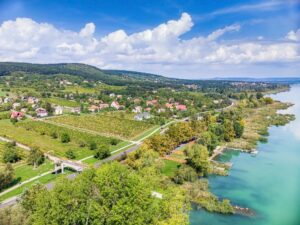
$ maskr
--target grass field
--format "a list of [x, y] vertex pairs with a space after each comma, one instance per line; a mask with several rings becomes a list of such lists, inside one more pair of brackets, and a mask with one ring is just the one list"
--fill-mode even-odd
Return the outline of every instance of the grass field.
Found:
[[77, 102], [72, 100], [69, 100], [61, 98], [44, 98], [43, 100], [52, 104], [63, 106], [70, 107], [79, 107], [80, 105], [81, 104]]
[[119, 116], [114, 116], [111, 114], [104, 114], [100, 113], [102, 114], [86, 115], [77, 116], [69, 115], [53, 118], [48, 119], [57, 123], [58, 123], [93, 131], [97, 132], [106, 136], [113, 136], [118, 138], [129, 139], [133, 138], [141, 134], [149, 129], [153, 127], [153, 125], [146, 122], [139, 121], [135, 121], [130, 119], [123, 118], [119, 118]]
[[[50, 174], [46, 175], [33, 181], [21, 186], [20, 187], [13, 190], [1, 196], [0, 197], [0, 202], [15, 196], [21, 195], [24, 191], [32, 186], [37, 183], [46, 184], [52, 182], [56, 179], [60, 177], [65, 175], [60, 174], [58, 175], [53, 174]], [[66, 170], [66, 174], [71, 173]]]
[[162, 173], [167, 176], [172, 177], [174, 176], [176, 171], [181, 164], [173, 161], [167, 160], [163, 160], [164, 164], [164, 167], [162, 169]]

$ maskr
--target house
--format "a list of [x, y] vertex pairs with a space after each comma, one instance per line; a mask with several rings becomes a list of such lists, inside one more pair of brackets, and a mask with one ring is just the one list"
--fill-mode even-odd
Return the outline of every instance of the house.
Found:
[[27, 102], [30, 104], [37, 104], [39, 101], [40, 100], [34, 97], [28, 97]]
[[19, 120], [23, 118], [24, 118], [24, 113], [22, 112], [14, 111], [11, 113], [11, 117], [9, 118], [14, 119], [15, 119]]
[[16, 102], [14, 103], [13, 103], [12, 107], [15, 111], [19, 106], [20, 108], [21, 104], [17, 102]]
[[141, 113], [142, 111], [142, 107], [140, 106], [136, 106], [132, 111], [135, 113]]
[[117, 95], [117, 99], [122, 99], [122, 95]]
[[141, 121], [145, 119], [150, 119], [151, 117], [150, 113], [148, 112], [143, 112], [145, 113], [140, 113], [136, 115], [135, 115], [134, 119], [138, 121]]
[[160, 108], [157, 110], [158, 113], [162, 113], [166, 111], [164, 108]]
[[101, 110], [109, 107], [109, 104], [105, 103], [101, 103], [100, 105], [99, 103], [99, 109]]
[[144, 109], [146, 110], [144, 111], [150, 112], [151, 110], [152, 109], [148, 107]]
[[47, 113], [46, 109], [42, 108], [37, 108], [36, 111], [37, 117], [44, 117], [48, 116], [48, 111]]
[[113, 101], [110, 106], [113, 108], [118, 109], [121, 107], [117, 101]]
[[142, 101], [140, 99], [136, 98], [132, 101], [136, 104], [138, 104]]
[[63, 107], [59, 106], [55, 106], [54, 109], [54, 114], [57, 115], [62, 115], [63, 113]]
[[75, 108], [71, 108], [71, 113], [78, 114], [82, 113], [81, 112], [81, 111], [80, 107], [73, 107]]
[[146, 105], [149, 106], [154, 106], [158, 104], [158, 100], [155, 99], [155, 100], [146, 101]]
[[109, 96], [110, 98], [114, 98], [115, 96], [114, 92], [113, 94], [112, 92]]
[[4, 102], [3, 100], [4, 103], [8, 103], [12, 101], [12, 99], [8, 97], [4, 98]]
[[169, 103], [167, 103], [166, 102], [165, 107], [169, 109], [173, 109], [173, 104]]
[[99, 111], [99, 107], [95, 105], [91, 105], [88, 109], [88, 111], [92, 112], [96, 112]]
[[186, 111], [187, 109], [186, 105], [182, 105], [180, 104], [176, 106], [176, 109], [180, 111]]

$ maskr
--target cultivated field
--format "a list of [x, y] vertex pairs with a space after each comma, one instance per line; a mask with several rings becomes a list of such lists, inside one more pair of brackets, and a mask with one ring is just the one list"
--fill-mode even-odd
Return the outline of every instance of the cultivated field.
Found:
[[[19, 122], [14, 126], [9, 120], [0, 120], [0, 136], [5, 136], [10, 139], [14, 140], [30, 147], [34, 147], [35, 146], [39, 147], [42, 151], [51, 153], [58, 156], [64, 157], [67, 150], [71, 149], [75, 152], [76, 159], [80, 159], [88, 156], [93, 155], [93, 151], [89, 149], [87, 140], [90, 141], [94, 141], [99, 145], [104, 143], [109, 144], [112, 139], [104, 137], [97, 135], [93, 135], [61, 127], [56, 126], [51, 124], [47, 124], [39, 121], [30, 121], [30, 120]], [[62, 143], [60, 136], [63, 132], [69, 134], [71, 141], [68, 143]], [[117, 145], [110, 145], [110, 149], [114, 150], [124, 145], [124, 142], [119, 142], [121, 141], [117, 140]], [[54, 138], [50, 135], [54, 132], [56, 132], [58, 138]]]
[[125, 115], [118, 113], [117, 114], [113, 113], [106, 114], [102, 113], [102, 114], [75, 116], [71, 115], [58, 117], [49, 119], [49, 120], [54, 122], [84, 129], [94, 131], [107, 136], [112, 136], [121, 138], [126, 139], [131, 139], [137, 136], [153, 127], [153, 125], [146, 122], [140, 121], [134, 121], [131, 114]]

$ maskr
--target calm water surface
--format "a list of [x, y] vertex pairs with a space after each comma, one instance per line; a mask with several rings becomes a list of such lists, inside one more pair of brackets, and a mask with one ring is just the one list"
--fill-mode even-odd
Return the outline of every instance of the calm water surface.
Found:
[[254, 157], [248, 154], [234, 151], [227, 151], [220, 159], [225, 161], [229, 160], [234, 163], [228, 177], [213, 176], [209, 178], [211, 189], [213, 193], [222, 198], [229, 198], [235, 204], [254, 209], [257, 214], [255, 218], [251, 218], [233, 215], [227, 216], [216, 214], [212, 214], [202, 210], [195, 210], [191, 212], [190, 221], [192, 225], [200, 224], [201, 225], [295, 225], [300, 225], [300, 85], [294, 85], [289, 92], [280, 93], [272, 96], [275, 99], [282, 101], [295, 103], [295, 105], [284, 112], [296, 114], [296, 120], [283, 127], [271, 127], [269, 130], [270, 134], [268, 143], [258, 145], [259, 154]]

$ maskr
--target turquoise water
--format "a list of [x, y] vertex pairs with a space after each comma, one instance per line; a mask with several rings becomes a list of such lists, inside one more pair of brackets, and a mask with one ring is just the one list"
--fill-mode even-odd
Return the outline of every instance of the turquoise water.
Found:
[[202, 210], [192, 210], [190, 217], [190, 221], [192, 225], [255, 225], [300, 225], [300, 85], [294, 85], [289, 92], [280, 93], [271, 97], [286, 102], [291, 102], [295, 104], [294, 106], [285, 111], [286, 112], [295, 114], [297, 118], [296, 120], [283, 127], [271, 127], [269, 130], [270, 134], [268, 143], [258, 145], [258, 155], [254, 157], [248, 154], [234, 151], [228, 151], [222, 156], [221, 160], [229, 160], [234, 163], [228, 177], [213, 176], [209, 178], [211, 189], [213, 193], [222, 198], [229, 198], [234, 204], [252, 208], [256, 213], [255, 218], [249, 218], [244, 216], [212, 214]]

